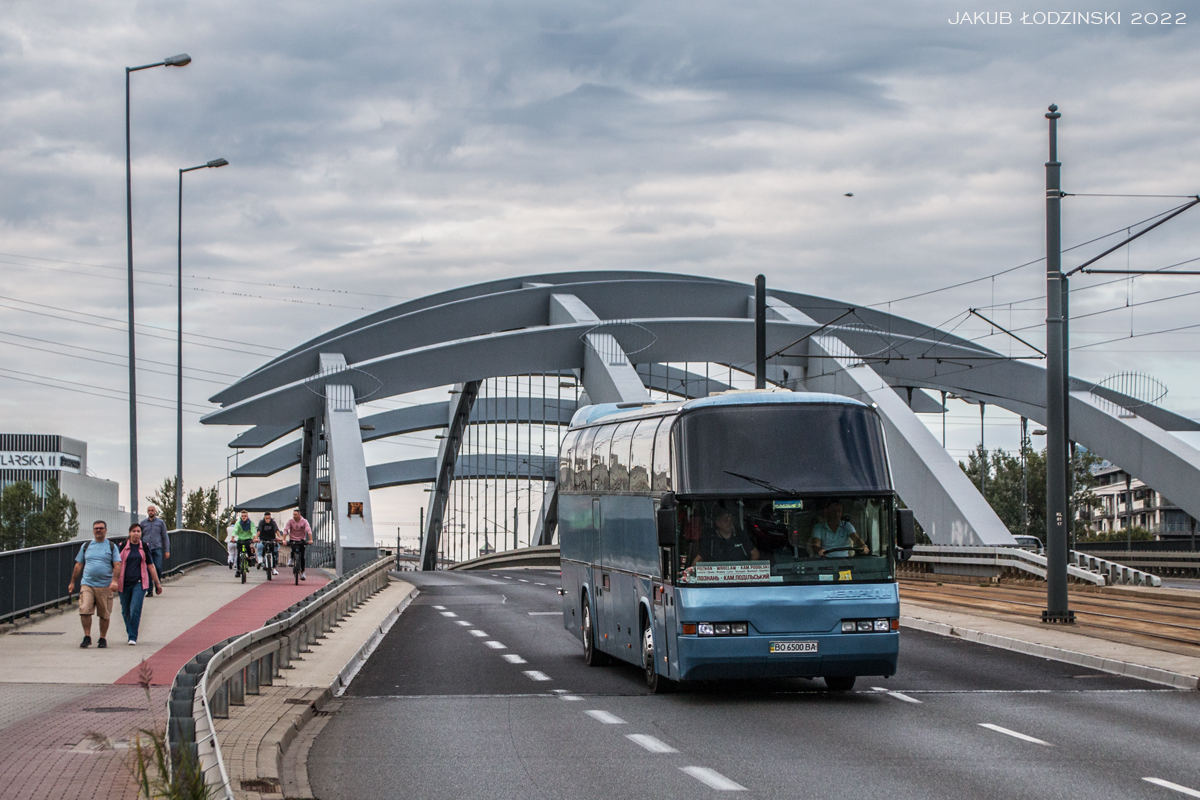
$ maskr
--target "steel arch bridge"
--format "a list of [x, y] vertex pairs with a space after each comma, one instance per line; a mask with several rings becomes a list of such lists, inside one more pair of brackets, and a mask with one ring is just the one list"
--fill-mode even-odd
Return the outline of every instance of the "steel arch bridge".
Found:
[[[559, 430], [582, 402], [649, 402], [654, 394], [694, 397], [729, 388], [754, 362], [754, 286], [726, 280], [651, 272], [577, 272], [535, 275], [468, 286], [393, 306], [321, 335], [276, 358], [210, 398], [220, 408], [201, 419], [204, 424], [253, 426], [229, 443], [232, 448], [263, 448], [299, 429], [301, 436], [238, 467], [235, 477], [264, 477], [299, 465], [299, 482], [242, 504], [247, 510], [278, 511], [298, 506], [334, 545], [339, 573], [375, 554], [370, 489], [421, 483], [433, 485], [422, 532], [422, 564], [432, 570], [448, 530], [468, 524], [500, 534], [498, 483], [483, 516], [472, 514], [464, 483], [515, 481], [545, 489], [533, 522], [532, 487], [527, 496], [529, 544], [551, 543], [555, 526], [554, 479]], [[897, 490], [935, 544], [1008, 544], [1011, 534], [916, 413], [945, 410], [919, 389], [931, 389], [1006, 409], [1035, 421], [1045, 422], [1045, 370], [936, 328], [844, 301], [771, 288], [767, 324], [768, 380], [796, 391], [834, 391], [875, 405], [884, 420]], [[1193, 517], [1200, 517], [1200, 453], [1172, 433], [1200, 429], [1196, 422], [1082, 380], [1070, 378], [1070, 438], [1153, 485]], [[430, 429], [442, 431], [435, 456], [367, 465], [362, 443]], [[450, 399], [359, 415], [360, 403], [451, 385]], [[536, 454], [532, 435], [521, 441], [521, 425], [554, 433]], [[516, 432], [510, 442], [488, 441], [487, 428]]]

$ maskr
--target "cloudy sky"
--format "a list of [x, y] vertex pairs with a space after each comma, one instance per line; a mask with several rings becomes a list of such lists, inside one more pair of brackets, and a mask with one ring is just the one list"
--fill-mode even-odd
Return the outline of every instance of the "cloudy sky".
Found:
[[[210, 484], [224, 476], [231, 430], [197, 425], [211, 393], [314, 333], [406, 299], [499, 276], [572, 269], [664, 270], [750, 281], [759, 271], [780, 287], [875, 304], [924, 322], [984, 336], [987, 326], [961, 317], [968, 307], [990, 307], [998, 320], [1040, 343], [1045, 269], [1035, 261], [1044, 250], [1045, 107], [1059, 104], [1065, 188], [1081, 194], [1184, 195], [1200, 191], [1200, 3], [1171, 4], [1170, 26], [1134, 19], [1144, 6], [1114, 1], [1098, 10], [1120, 13], [1120, 25], [1022, 25], [1051, 6], [976, 7], [940, 2], [593, 2], [68, 2], [8, 0], [0, 27], [0, 403], [4, 431], [60, 433], [89, 441], [92, 472], [127, 485], [123, 69], [187, 51], [192, 65], [133, 74], [133, 161], [142, 494], [174, 470], [174, 343], [177, 170], [224, 156], [231, 166], [187, 174], [184, 203], [186, 482]], [[1095, 381], [1125, 369], [1149, 372], [1171, 389], [1164, 406], [1200, 417], [1199, 326], [1165, 335], [1154, 332], [1196, 324], [1196, 301], [1199, 278], [1081, 279], [1074, 281], [1073, 373]], [[1064, 245], [1074, 245], [1133, 225], [1184, 202], [1170, 197], [1076, 197], [1065, 200]], [[1193, 211], [1112, 258], [1111, 266], [1156, 269], [1200, 256], [1200, 211]], [[961, 405], [950, 414], [951, 452], [962, 453], [979, 440], [975, 412]], [[415, 516], [416, 489], [377, 500], [382, 528]], [[1012, 25], [953, 25], [961, 12], [1011, 11]], [[997, 414], [988, 444], [1015, 445], [1014, 420]], [[388, 458], [429, 455], [430, 440], [394, 446]], [[1109, 238], [1068, 254], [1068, 266], [1102, 250]]]

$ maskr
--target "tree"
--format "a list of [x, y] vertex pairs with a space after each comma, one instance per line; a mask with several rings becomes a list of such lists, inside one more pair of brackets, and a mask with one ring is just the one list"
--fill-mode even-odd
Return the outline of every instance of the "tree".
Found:
[[[231, 524], [235, 514], [231, 507], [222, 508], [219, 493], [216, 486], [206, 489], [202, 486], [187, 494], [183, 506], [183, 525], [185, 529], [205, 531], [223, 540], [225, 529]], [[160, 515], [169, 526], [174, 526], [177, 493], [175, 478], [165, 478], [162, 485], [147, 499], [159, 508]]]
[[[988, 454], [986, 468], [985, 499], [1012, 534], [1025, 533], [1022, 517], [1021, 490], [1021, 456], [998, 448]], [[1025, 447], [1027, 495], [1025, 509], [1028, 515], [1028, 533], [1045, 542], [1046, 497], [1046, 451], [1036, 451], [1026, 443]], [[1096, 455], [1082, 448], [1077, 448], [1073, 464], [1074, 472], [1072, 502], [1075, 510], [1099, 506], [1099, 500], [1092, 491], [1096, 481], [1091, 470], [1100, 460]], [[960, 467], [975, 486], [979, 488], [984, 459], [983, 446], [977, 446], [976, 450], [968, 455], [967, 463], [960, 462]], [[1078, 537], [1086, 534], [1087, 522], [1076, 518], [1075, 526]]]
[[30, 481], [18, 481], [6, 487], [0, 495], [0, 549], [7, 550], [51, 544], [68, 541], [76, 536], [78, 531], [78, 510], [75, 502], [62, 494], [55, 479], [51, 479], [47, 484], [45, 498], [39, 497]]
[[146, 499], [158, 508], [159, 516], [170, 528], [174, 526], [176, 518], [177, 494], [176, 479], [172, 477], [164, 479], [162, 486], [157, 489], [153, 495], [148, 495]]

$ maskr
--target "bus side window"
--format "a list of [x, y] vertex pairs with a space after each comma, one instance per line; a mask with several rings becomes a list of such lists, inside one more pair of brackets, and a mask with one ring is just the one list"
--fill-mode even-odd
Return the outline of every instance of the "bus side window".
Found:
[[647, 492], [651, 490], [650, 473], [652, 458], [654, 437], [660, 420], [654, 417], [653, 419], [644, 419], [639, 422], [632, 439], [629, 468], [630, 492]]
[[575, 491], [589, 492], [591, 487], [590, 466], [592, 444], [597, 428], [584, 429], [577, 440], [574, 452], [574, 474], [573, 487]]
[[616, 429], [612, 439], [609, 464], [609, 490], [614, 491], [630, 491], [630, 477], [629, 473], [630, 459], [630, 446], [632, 437], [638, 421], [630, 421], [619, 424]]
[[608, 460], [614, 426], [603, 425], [596, 428], [596, 434], [593, 442], [590, 471], [591, 477], [591, 491], [609, 491]]
[[661, 420], [656, 433], [653, 457], [653, 464], [652, 491], [672, 491], [671, 467], [670, 434], [674, 418], [666, 417]]
[[575, 431], [567, 434], [560, 447], [558, 477], [558, 485], [560, 489], [570, 490], [574, 484], [573, 469], [573, 461], [575, 446], [580, 437], [580, 431]]

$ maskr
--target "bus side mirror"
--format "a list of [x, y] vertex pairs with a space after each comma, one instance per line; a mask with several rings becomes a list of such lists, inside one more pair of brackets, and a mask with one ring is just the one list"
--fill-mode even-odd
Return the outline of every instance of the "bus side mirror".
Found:
[[660, 547], [671, 547], [676, 545], [676, 526], [677, 522], [676, 501], [673, 493], [669, 492], [662, 496], [657, 514], [657, 529], [658, 543]]
[[[897, 546], [904, 551], [910, 551], [916, 545], [916, 533], [914, 512], [910, 509], [897, 509], [896, 514]], [[905, 557], [900, 560], [907, 560]]]

